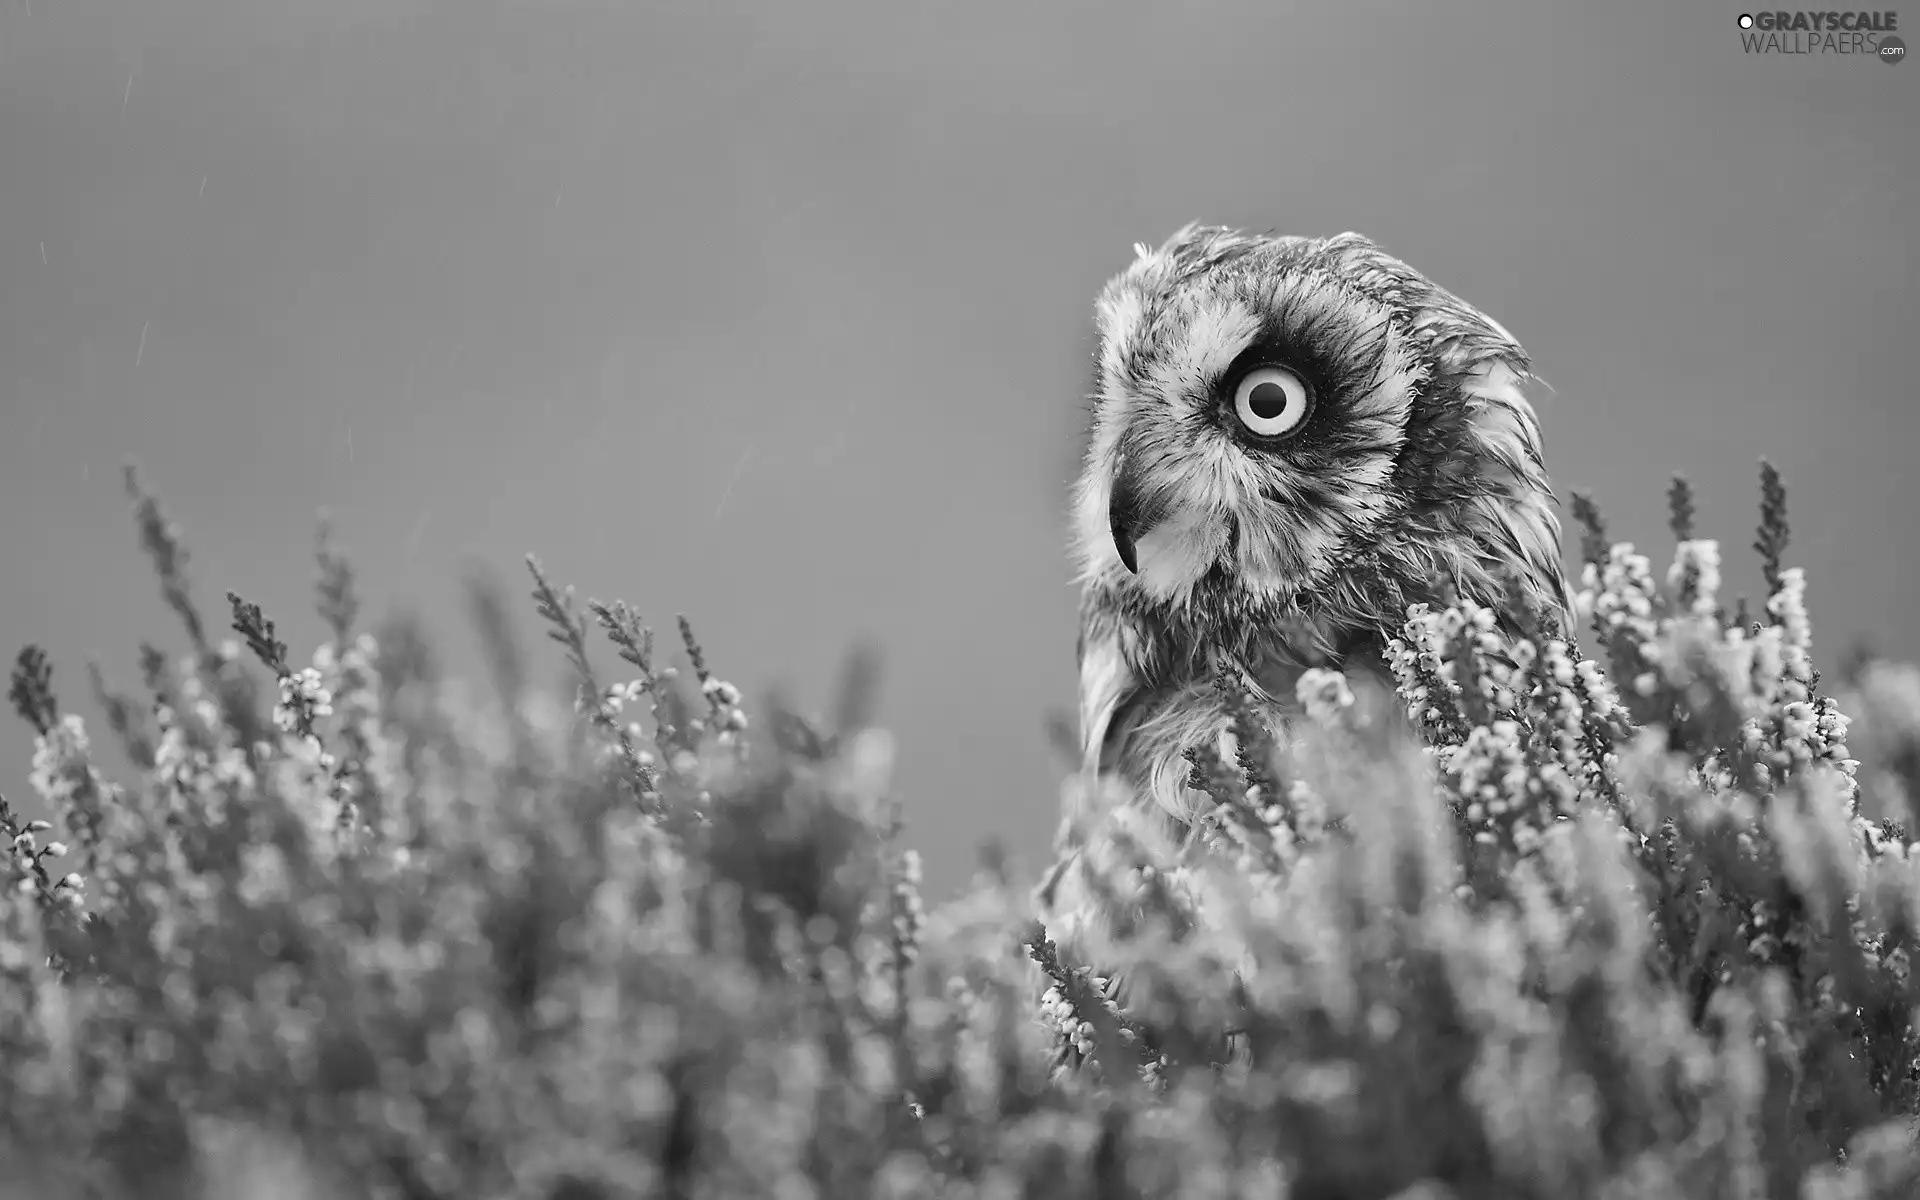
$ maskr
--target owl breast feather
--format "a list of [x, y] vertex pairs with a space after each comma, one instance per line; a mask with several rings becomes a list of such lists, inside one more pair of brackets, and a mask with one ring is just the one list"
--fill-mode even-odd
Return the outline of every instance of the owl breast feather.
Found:
[[1179, 627], [1144, 630], [1122, 640], [1140, 656], [1133, 666], [1138, 686], [1117, 704], [1098, 750], [1098, 771], [1118, 774], [1135, 794], [1146, 797], [1181, 821], [1192, 821], [1203, 798], [1188, 788], [1190, 750], [1213, 745], [1231, 761], [1233, 713], [1222, 687], [1223, 678], [1249, 698], [1257, 719], [1279, 728], [1298, 713], [1297, 684], [1309, 668], [1326, 667], [1391, 679], [1379, 650], [1383, 639], [1365, 629], [1295, 620], [1264, 626], [1241, 625], [1206, 636]]

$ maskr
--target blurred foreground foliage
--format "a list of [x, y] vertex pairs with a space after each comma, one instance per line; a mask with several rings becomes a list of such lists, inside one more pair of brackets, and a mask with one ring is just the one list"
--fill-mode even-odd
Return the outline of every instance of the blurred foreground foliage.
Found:
[[1083, 780], [1066, 784], [1067, 870], [1086, 903], [1050, 922], [992, 854], [963, 895], [927, 913], [889, 789], [890, 743], [869, 721], [870, 667], [857, 661], [833, 719], [814, 723], [774, 705], [749, 726], [738, 689], [713, 675], [684, 620], [674, 668], [625, 605], [579, 604], [533, 566], [534, 599], [579, 682], [572, 706], [534, 690], [498, 600], [478, 604], [501, 702], [481, 705], [442, 678], [418, 626], [361, 632], [350, 570], [322, 537], [318, 601], [329, 638], [298, 664], [259, 608], [231, 595], [224, 638], [193, 601], [180, 537], [129, 473], [142, 540], [190, 643], [184, 658], [143, 647], [140, 702], [93, 683], [137, 778], [107, 779], [38, 650], [19, 655], [9, 698], [37, 735], [32, 781], [57, 821], [32, 821], [0, 803], [9, 885], [0, 903], [0, 1196], [802, 1197], [1879, 1198], [1920, 1196], [1920, 1044], [1909, 955], [1920, 912], [1920, 863], [1905, 834], [1920, 798], [1920, 671], [1871, 661], [1834, 697], [1811, 668], [1801, 574], [1783, 566], [1785, 493], [1767, 470], [1759, 541], [1770, 593], [1756, 617], [1721, 605], [1717, 545], [1694, 537], [1684, 485], [1673, 496], [1677, 556], [1664, 581], [1585, 504], [1584, 649], [1510, 638], [1482, 608], [1416, 609], [1390, 648], [1397, 697], [1322, 671], [1302, 681], [1299, 729], [1244, 730], [1234, 758], [1194, 757], [1213, 809], [1181, 843]]

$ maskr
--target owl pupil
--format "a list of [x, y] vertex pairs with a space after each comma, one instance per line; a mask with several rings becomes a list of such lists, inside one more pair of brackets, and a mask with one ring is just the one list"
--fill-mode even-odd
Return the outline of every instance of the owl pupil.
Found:
[[1262, 419], [1272, 419], [1281, 415], [1287, 407], [1287, 394], [1284, 388], [1275, 383], [1267, 382], [1254, 387], [1248, 397], [1249, 406], [1254, 415]]

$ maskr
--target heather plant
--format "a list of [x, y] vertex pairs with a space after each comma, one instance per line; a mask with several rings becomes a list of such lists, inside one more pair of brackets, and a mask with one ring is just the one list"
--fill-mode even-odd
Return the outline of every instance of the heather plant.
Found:
[[1920, 874], [1907, 834], [1920, 793], [1920, 671], [1871, 661], [1830, 696], [1811, 664], [1804, 577], [1786, 564], [1785, 489], [1766, 468], [1758, 551], [1768, 591], [1756, 616], [1723, 603], [1719, 547], [1695, 536], [1685, 484], [1671, 495], [1676, 554], [1663, 579], [1584, 502], [1579, 644], [1536, 637], [1518, 615], [1465, 604], [1413, 610], [1387, 650], [1391, 687], [1320, 670], [1300, 682], [1301, 720], [1267, 730], [1242, 705], [1231, 754], [1195, 753], [1193, 780], [1213, 806], [1179, 838], [1090, 779], [1067, 780], [1066, 824], [1088, 917], [1046, 923], [997, 850], [961, 895], [928, 911], [889, 777], [894, 747], [872, 718], [872, 663], [857, 658], [826, 720], [771, 700], [751, 716], [682, 619], [670, 651], [626, 604], [580, 601], [529, 560], [533, 604], [569, 666], [571, 697], [536, 690], [498, 595], [474, 593], [496, 697], [479, 701], [443, 675], [419, 624], [363, 630], [352, 570], [322, 530], [316, 596], [326, 640], [298, 658], [259, 607], [230, 594], [220, 635], [195, 600], [182, 538], [130, 473], [140, 537], [187, 637], [185, 654], [141, 648], [142, 701], [91, 682], [133, 776], [111, 780], [37, 649], [18, 656], [9, 698], [36, 735], [32, 780], [49, 820], [0, 804], [9, 875], [0, 926], [0, 1194], [185, 1196], [642, 1197], [1904, 1198], [1920, 1193], [1911, 940], [1920, 911]]

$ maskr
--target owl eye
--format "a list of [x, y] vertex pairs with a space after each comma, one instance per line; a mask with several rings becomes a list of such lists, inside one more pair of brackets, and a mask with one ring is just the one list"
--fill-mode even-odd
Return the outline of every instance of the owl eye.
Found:
[[1302, 424], [1311, 410], [1311, 396], [1303, 379], [1292, 371], [1282, 367], [1266, 366], [1253, 369], [1242, 376], [1235, 389], [1235, 413], [1243, 425], [1253, 434], [1263, 437], [1276, 437], [1290, 433]]

